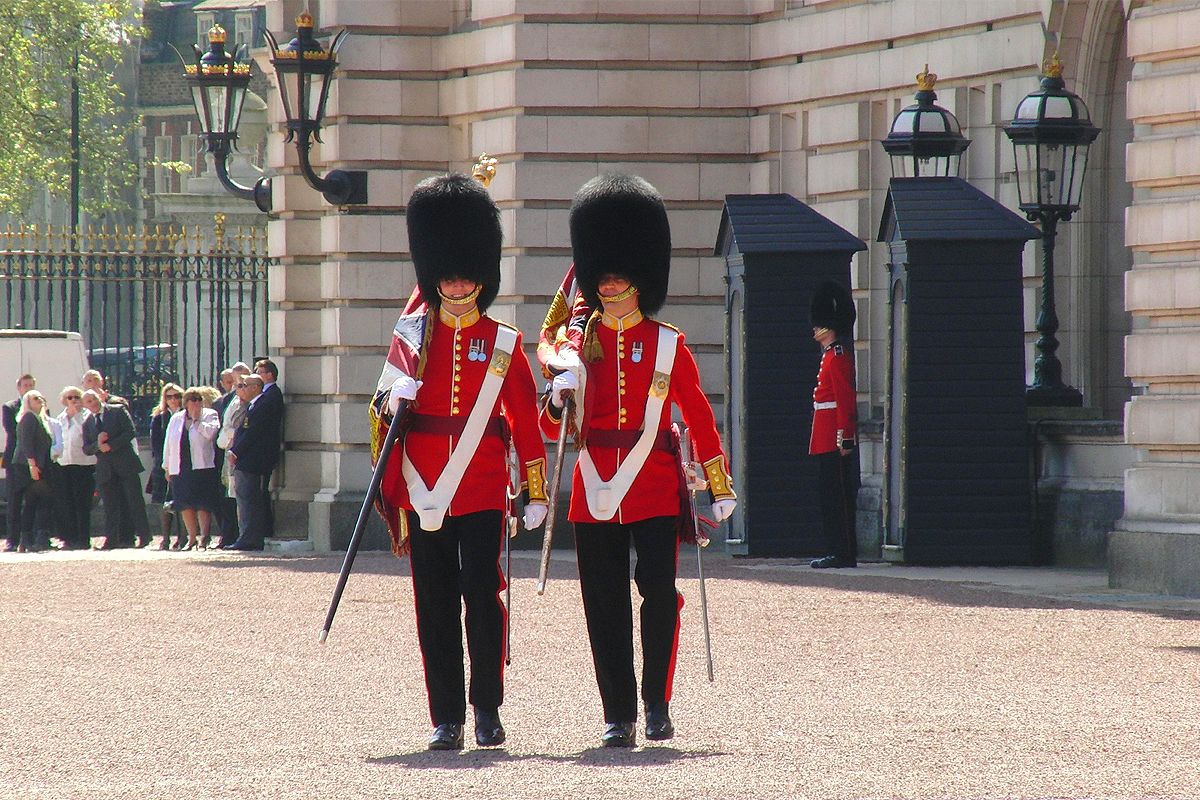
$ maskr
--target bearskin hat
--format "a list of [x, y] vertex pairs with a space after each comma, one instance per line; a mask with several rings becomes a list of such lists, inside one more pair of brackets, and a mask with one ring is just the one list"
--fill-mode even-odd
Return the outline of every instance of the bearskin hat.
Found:
[[811, 324], [814, 328], [821, 327], [828, 328], [836, 332], [838, 336], [851, 336], [856, 316], [856, 309], [850, 292], [841, 284], [831, 281], [824, 281], [816, 289], [813, 295], [810, 314]]
[[669, 222], [662, 198], [652, 184], [637, 176], [618, 174], [605, 174], [589, 181], [576, 193], [570, 212], [570, 233], [576, 276], [580, 290], [593, 309], [601, 308], [597, 289], [600, 277], [608, 273], [622, 275], [638, 288], [639, 309], [645, 314], [655, 314], [666, 301], [670, 265], [671, 245]]
[[441, 304], [437, 286], [443, 279], [462, 278], [476, 282], [482, 287], [476, 303], [481, 310], [486, 310], [498, 293], [500, 281], [500, 259], [502, 235], [498, 209], [486, 189], [478, 182], [463, 174], [454, 173], [425, 179], [416, 186], [409, 200], [406, 216], [410, 250], [420, 289], [430, 307], [435, 308]]

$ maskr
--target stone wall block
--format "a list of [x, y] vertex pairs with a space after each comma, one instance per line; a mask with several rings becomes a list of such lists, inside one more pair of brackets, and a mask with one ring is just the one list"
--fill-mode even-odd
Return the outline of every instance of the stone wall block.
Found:
[[1197, 313], [1200, 309], [1200, 264], [1184, 263], [1138, 268], [1125, 273], [1125, 310], [1143, 316], [1176, 315], [1183, 312]]
[[[523, 106], [540, 106], [593, 107], [599, 105], [636, 105], [632, 103], [601, 102], [601, 87], [602, 73], [590, 70], [521, 69], [516, 74], [515, 104]], [[640, 76], [640, 71], [628, 73]]]
[[1126, 86], [1127, 117], [1142, 124], [1157, 122], [1168, 122], [1197, 119], [1200, 115], [1200, 74], [1192, 72], [1177, 73], [1136, 78]]
[[580, 153], [641, 153], [652, 152], [650, 137], [650, 120], [645, 117], [551, 117], [545, 119], [547, 141], [544, 149], [551, 152]]
[[1200, 330], [1187, 330], [1168, 329], [1164, 330], [1140, 330], [1126, 337], [1126, 352], [1125, 375], [1140, 384], [1169, 381], [1195, 381], [1200, 379]]
[[695, 108], [699, 106], [701, 73], [689, 71], [664, 71], [643, 69], [602, 71], [598, 72], [598, 105], [616, 107]]
[[1163, 60], [1200, 55], [1200, 8], [1183, 8], [1172, 13], [1134, 16], [1128, 23], [1126, 44], [1128, 55], [1137, 62]]
[[1143, 395], [1134, 397], [1126, 406], [1125, 416], [1126, 424], [1125, 431], [1126, 441], [1130, 444], [1151, 449], [1159, 449], [1163, 446], [1193, 450], [1200, 450], [1200, 397], [1190, 396], [1165, 396]]
[[275, 258], [302, 258], [319, 256], [323, 251], [321, 244], [321, 221], [314, 219], [273, 219], [268, 221], [268, 254]]
[[[284, 309], [273, 308], [268, 310], [269, 339], [273, 349], [323, 347], [321, 311], [314, 309]], [[293, 371], [297, 366], [292, 364]], [[296, 391], [290, 387], [288, 391]]]
[[1141, 204], [1128, 207], [1126, 215], [1126, 246], [1148, 252], [1200, 249], [1200, 200], [1182, 199]]
[[320, 276], [321, 264], [296, 263], [272, 267], [267, 284], [269, 301], [273, 303], [286, 302], [306, 302], [322, 300]]
[[374, 300], [383, 301], [387, 304], [404, 304], [415, 281], [415, 272], [410, 260], [330, 260], [321, 263], [319, 289], [323, 297], [350, 300]]
[[807, 144], [811, 147], [859, 141], [867, 137], [863, 129], [859, 103], [849, 103], [813, 108], [808, 111], [807, 130]]
[[321, 310], [322, 344], [334, 347], [377, 347], [382, 342], [390, 342], [397, 314], [391, 309], [364, 307], [334, 307]]
[[807, 160], [808, 194], [813, 195], [851, 191], [862, 189], [867, 168], [865, 150], [855, 150], [821, 155], [809, 155]]

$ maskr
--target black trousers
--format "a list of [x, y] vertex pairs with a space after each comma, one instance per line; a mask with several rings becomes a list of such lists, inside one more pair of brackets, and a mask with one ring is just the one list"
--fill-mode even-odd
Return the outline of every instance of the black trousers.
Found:
[[507, 613], [500, 596], [506, 585], [499, 561], [504, 532], [502, 511], [496, 510], [446, 517], [439, 531], [421, 531], [416, 512], [407, 511], [411, 542], [411, 561], [419, 642], [422, 653], [432, 724], [465, 723], [464, 666], [461, 623], [465, 603], [465, 629], [471, 668], [468, 698], [473, 707], [496, 710], [503, 702], [504, 633]]
[[6, 471], [7, 518], [6, 522], [7, 526], [6, 536], [11, 545], [15, 547], [20, 540], [21, 528], [22, 509], [25, 493], [17, 488], [17, 481], [14, 476], [20, 465], [9, 465]]
[[678, 549], [674, 517], [656, 517], [632, 523], [575, 523], [577, 556], [584, 610], [605, 722], [630, 723], [638, 718], [633, 642], [632, 603], [629, 585], [630, 543], [638, 554], [633, 578], [642, 599], [640, 613], [643, 666], [641, 698], [647, 704], [670, 701], [683, 600], [675, 585]]
[[856, 451], [843, 457], [837, 450], [815, 456], [818, 460], [823, 531], [831, 553], [848, 562], [856, 563], [857, 557], [856, 522], [857, 494], [860, 482], [858, 456]]
[[61, 484], [62, 531], [61, 536], [70, 544], [81, 547], [87, 547], [90, 542], [90, 526], [92, 505], [95, 488], [95, 467], [91, 465], [65, 465], [60, 467], [59, 477]]
[[123, 476], [112, 476], [108, 481], [98, 484], [98, 487], [105, 513], [105, 534], [107, 539], [106, 546], [112, 546], [117, 543], [130, 544], [133, 536], [145, 539], [149, 539], [149, 531], [142, 485], [138, 474]]

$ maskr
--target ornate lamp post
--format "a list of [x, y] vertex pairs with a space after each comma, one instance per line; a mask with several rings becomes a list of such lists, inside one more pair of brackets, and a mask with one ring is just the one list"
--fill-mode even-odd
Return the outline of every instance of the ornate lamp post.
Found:
[[218, 180], [227, 191], [241, 198], [254, 201], [260, 210], [268, 212], [271, 206], [270, 179], [260, 178], [253, 187], [243, 186], [233, 181], [228, 173], [227, 160], [237, 140], [242, 109], [250, 77], [250, 63], [241, 62], [225, 51], [226, 31], [219, 26], [214, 26], [208, 33], [210, 48], [206, 54], [194, 45], [196, 64], [185, 64], [185, 79], [189, 86], [201, 127], [201, 135], [206, 142], [208, 152], [213, 153]]
[[937, 96], [933, 89], [938, 75], [929, 72], [926, 64], [924, 71], [916, 76], [918, 91], [915, 96], [917, 102], [902, 109], [894, 119], [889, 134], [881, 143], [890, 157], [893, 177], [958, 176], [961, 157], [971, 141], [963, 137], [959, 123], [953, 114], [935, 103]]
[[1020, 207], [1029, 220], [1041, 223], [1043, 246], [1043, 277], [1040, 309], [1036, 325], [1039, 335], [1033, 385], [1027, 389], [1027, 402], [1034, 406], [1082, 406], [1082, 396], [1078, 389], [1063, 384], [1061, 364], [1055, 353], [1059, 345], [1056, 335], [1059, 323], [1055, 308], [1053, 255], [1058, 221], [1068, 221], [1079, 208], [1089, 148], [1101, 131], [1091, 123], [1087, 105], [1076, 95], [1066, 90], [1062, 75], [1062, 65], [1056, 53], [1044, 70], [1040, 89], [1029, 94], [1018, 105], [1014, 118], [1004, 129], [1014, 147]]
[[320, 142], [320, 128], [324, 115], [330, 80], [337, 66], [336, 55], [347, 34], [345, 30], [339, 32], [334, 38], [329, 49], [325, 50], [313, 35], [313, 17], [306, 10], [296, 19], [297, 35], [282, 48], [270, 32], [265, 32], [272, 50], [271, 62], [275, 69], [288, 128], [287, 141], [296, 141], [301, 171], [309, 185], [322, 193], [327, 201], [334, 205], [363, 204], [367, 202], [367, 172], [334, 170], [322, 178], [315, 174], [310, 162], [310, 151], [313, 139]]

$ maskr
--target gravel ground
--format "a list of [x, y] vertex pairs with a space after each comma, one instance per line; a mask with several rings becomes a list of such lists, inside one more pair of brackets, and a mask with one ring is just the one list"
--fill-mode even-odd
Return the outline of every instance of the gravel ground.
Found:
[[535, 595], [536, 553], [515, 558], [513, 656], [503, 714], [510, 741], [501, 749], [429, 754], [424, 747], [430, 728], [414, 628], [408, 562], [375, 552], [360, 555], [327, 645], [316, 643], [341, 559], [337, 556], [118, 553], [0, 555], [0, 797], [7, 798], [517, 798], [1200, 798], [1200, 616], [1194, 612], [1131, 610], [1066, 602], [949, 583], [821, 573], [718, 557], [706, 560], [717, 682], [706, 681], [694, 559], [682, 559], [680, 586], [687, 600], [672, 712], [676, 739], [619, 752], [598, 748], [602, 722], [572, 562], [559, 556], [545, 597]]

